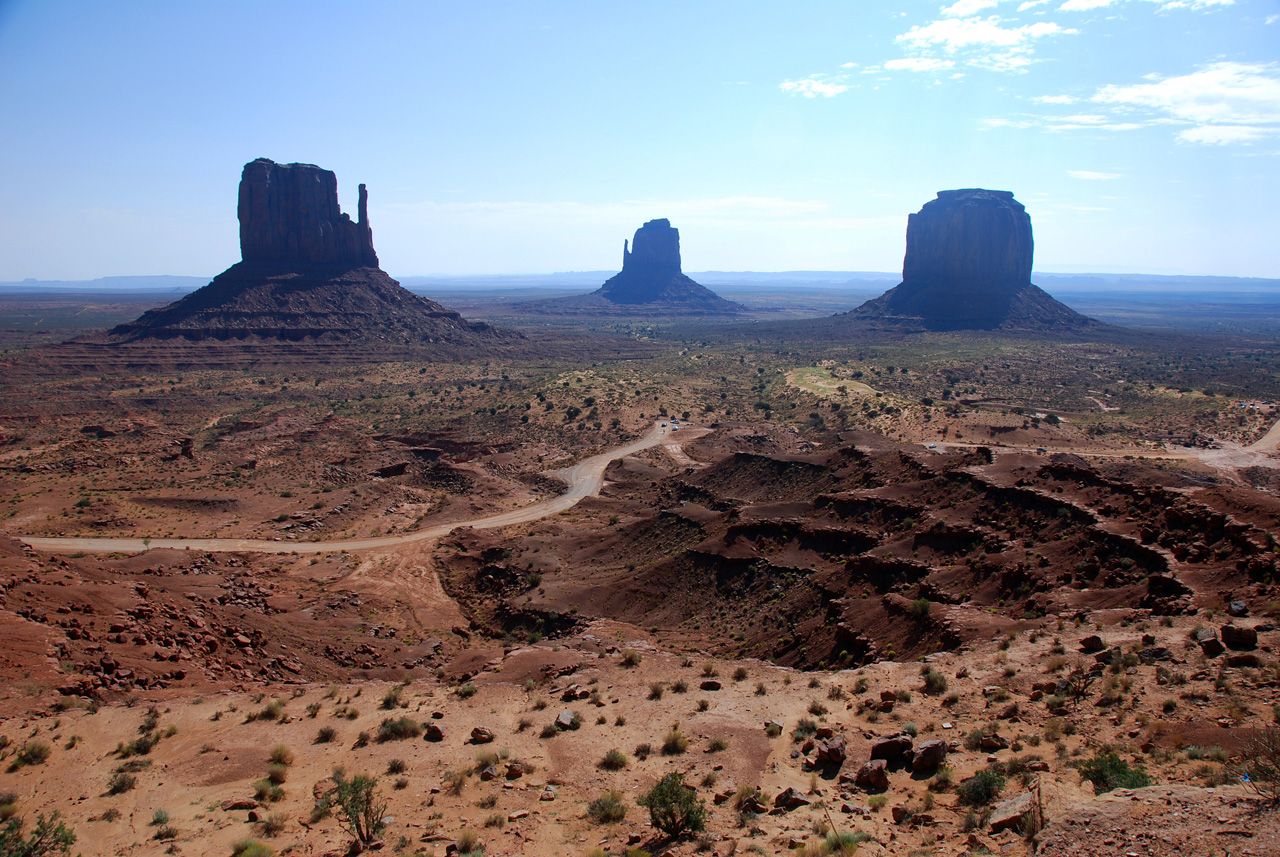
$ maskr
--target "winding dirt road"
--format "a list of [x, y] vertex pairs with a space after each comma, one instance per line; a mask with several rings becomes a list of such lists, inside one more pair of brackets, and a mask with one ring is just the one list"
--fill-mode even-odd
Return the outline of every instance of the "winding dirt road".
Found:
[[[285, 541], [217, 538], [169, 539], [67, 537], [61, 538], [12, 536], [37, 550], [60, 553], [75, 552], [140, 552], [153, 548], [189, 549], [213, 552], [316, 553], [340, 551], [364, 551], [381, 549], [442, 537], [459, 528], [490, 529], [532, 522], [571, 508], [584, 498], [597, 494], [602, 487], [605, 470], [613, 461], [660, 444], [673, 444], [670, 426], [655, 424], [651, 430], [638, 440], [591, 457], [553, 474], [566, 482], [568, 490], [561, 495], [517, 509], [475, 519], [437, 525], [406, 534], [358, 539], [326, 541]], [[689, 440], [708, 434], [710, 429], [684, 426], [678, 440]]]

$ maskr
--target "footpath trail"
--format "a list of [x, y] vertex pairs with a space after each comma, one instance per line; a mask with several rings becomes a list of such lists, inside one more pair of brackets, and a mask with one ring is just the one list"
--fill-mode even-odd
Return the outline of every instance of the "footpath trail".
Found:
[[[324, 541], [303, 541], [215, 538], [172, 539], [49, 537], [32, 537], [17, 535], [13, 537], [38, 550], [60, 553], [75, 552], [114, 552], [135, 553], [156, 548], [187, 549], [216, 552], [312, 553], [377, 550], [442, 537], [459, 528], [490, 529], [532, 522], [571, 508], [584, 498], [597, 494], [602, 487], [605, 470], [613, 461], [658, 445], [673, 444], [671, 426], [656, 423], [643, 437], [631, 443], [611, 449], [554, 473], [568, 485], [566, 492], [555, 497], [513, 510], [473, 519], [432, 526], [407, 534], [355, 539]], [[679, 440], [689, 440], [708, 434], [710, 429], [682, 425]]]

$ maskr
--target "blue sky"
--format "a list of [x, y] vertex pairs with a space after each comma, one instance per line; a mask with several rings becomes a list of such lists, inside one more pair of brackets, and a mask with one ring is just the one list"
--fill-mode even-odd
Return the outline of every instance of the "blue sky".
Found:
[[976, 186], [1012, 190], [1032, 215], [1038, 269], [1280, 276], [1280, 0], [961, 0], [957, 2], [671, 3], [386, 2], [120, 3], [0, 0], [0, 211], [0, 280], [146, 274], [212, 275], [237, 260], [236, 186], [243, 163], [258, 157], [315, 163], [336, 171], [344, 209], [354, 210], [356, 184], [368, 183], [376, 248], [391, 274], [529, 273], [618, 268], [622, 243], [644, 220], [668, 216], [681, 231], [686, 270], [901, 270], [906, 218], [942, 189]]

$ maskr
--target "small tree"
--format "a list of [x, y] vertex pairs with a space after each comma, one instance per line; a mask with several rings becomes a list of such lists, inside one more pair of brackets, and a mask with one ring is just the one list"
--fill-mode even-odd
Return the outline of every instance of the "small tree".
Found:
[[349, 780], [340, 780], [333, 792], [332, 802], [339, 809], [338, 824], [363, 845], [373, 843], [384, 826], [384, 820], [389, 801], [382, 797], [377, 788], [377, 777], [358, 775]]
[[1280, 728], [1264, 728], [1256, 731], [1246, 746], [1245, 759], [1236, 769], [1236, 773], [1243, 782], [1257, 793], [1274, 804], [1280, 803]]
[[678, 773], [670, 773], [651, 788], [647, 794], [638, 799], [638, 804], [649, 809], [652, 824], [669, 836], [674, 837], [686, 832], [701, 831], [705, 826], [707, 818], [705, 803], [694, 791], [684, 783], [683, 776]]
[[38, 814], [36, 825], [29, 838], [22, 835], [23, 820], [16, 817], [10, 818], [4, 826], [0, 828], [0, 855], [7, 857], [54, 857], [54, 855], [70, 855], [70, 849], [76, 840], [75, 834], [60, 821], [60, 812], [54, 811], [47, 819], [42, 812]]

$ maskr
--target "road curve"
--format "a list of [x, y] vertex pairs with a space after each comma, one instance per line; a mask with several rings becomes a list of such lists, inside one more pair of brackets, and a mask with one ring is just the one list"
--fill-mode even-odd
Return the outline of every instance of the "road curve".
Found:
[[[598, 493], [602, 486], [604, 473], [609, 464], [618, 459], [669, 441], [672, 429], [665, 424], [657, 424], [641, 438], [629, 444], [614, 448], [553, 473], [567, 483], [568, 490], [561, 495], [517, 509], [475, 519], [437, 525], [406, 534], [358, 539], [326, 541], [288, 541], [216, 538], [173, 539], [46, 537], [12, 536], [35, 549], [56, 553], [79, 552], [117, 552], [134, 553], [156, 548], [188, 549], [212, 552], [317, 553], [340, 551], [359, 551], [392, 547], [397, 545], [442, 537], [459, 528], [490, 529], [535, 521], [571, 508], [584, 498]], [[681, 439], [698, 437], [708, 433], [709, 429], [686, 427]]]

